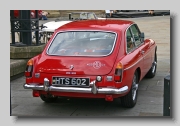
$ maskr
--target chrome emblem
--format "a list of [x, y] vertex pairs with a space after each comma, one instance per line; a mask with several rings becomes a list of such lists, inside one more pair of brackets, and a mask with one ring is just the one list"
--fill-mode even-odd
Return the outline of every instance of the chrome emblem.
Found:
[[72, 70], [74, 68], [73, 64], [72, 66], [71, 64], [69, 69]]
[[35, 73], [35, 78], [39, 78], [40, 77], [40, 73]]
[[94, 67], [96, 69], [98, 69], [102, 67], [103, 66], [105, 66], [105, 64], [103, 64], [99, 61], [94, 61], [93, 63], [89, 63], [86, 65]]
[[100, 61], [96, 61], [93, 63], [93, 67], [96, 69], [99, 69], [101, 66], [101, 62]]

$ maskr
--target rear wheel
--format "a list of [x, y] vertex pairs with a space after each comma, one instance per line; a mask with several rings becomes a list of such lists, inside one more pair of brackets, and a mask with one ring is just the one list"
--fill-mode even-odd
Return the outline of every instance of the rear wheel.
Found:
[[150, 69], [146, 75], [147, 78], [153, 78], [155, 76], [157, 67], [157, 55], [155, 51], [155, 53], [154, 60]]
[[132, 82], [132, 85], [130, 90], [128, 94], [122, 97], [121, 98], [121, 104], [123, 107], [130, 108], [134, 107], [137, 101], [138, 87], [138, 75], [137, 70], [134, 74]]
[[51, 94], [43, 95], [45, 94], [40, 94], [40, 98], [45, 102], [49, 103], [54, 102], [56, 101], [58, 97], [57, 96], [49, 95]]

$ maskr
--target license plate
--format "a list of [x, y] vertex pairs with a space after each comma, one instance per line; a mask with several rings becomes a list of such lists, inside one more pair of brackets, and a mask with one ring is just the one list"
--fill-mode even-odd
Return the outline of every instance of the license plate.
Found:
[[64, 77], [52, 77], [52, 85], [56, 85], [59, 86], [57, 85], [71, 86], [89, 86], [90, 81], [89, 78], [78, 78]]

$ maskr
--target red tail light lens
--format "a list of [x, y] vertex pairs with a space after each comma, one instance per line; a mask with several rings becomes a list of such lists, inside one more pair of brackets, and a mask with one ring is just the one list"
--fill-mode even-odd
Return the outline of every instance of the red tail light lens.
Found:
[[123, 64], [119, 62], [119, 64], [118, 62], [116, 66], [114, 79], [116, 82], [121, 82], [122, 81], [123, 69]]
[[26, 77], [32, 77], [33, 65], [33, 60], [31, 58], [27, 63], [25, 74]]

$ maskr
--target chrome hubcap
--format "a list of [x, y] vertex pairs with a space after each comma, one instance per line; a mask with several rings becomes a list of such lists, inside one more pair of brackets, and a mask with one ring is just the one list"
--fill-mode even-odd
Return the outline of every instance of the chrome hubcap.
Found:
[[136, 82], [136, 76], [135, 74], [133, 78], [132, 91], [132, 96], [133, 100], [135, 100], [138, 87], [138, 84]]

